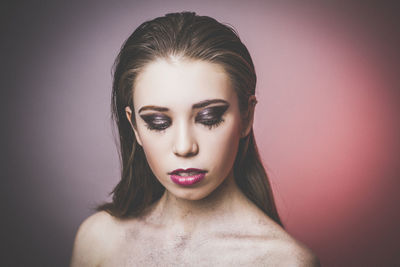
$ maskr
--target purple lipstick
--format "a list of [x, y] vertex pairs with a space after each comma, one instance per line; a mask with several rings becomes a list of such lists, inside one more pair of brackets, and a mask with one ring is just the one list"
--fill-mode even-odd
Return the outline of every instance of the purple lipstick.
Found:
[[199, 169], [191, 168], [187, 168], [189, 169], [177, 169], [169, 173], [171, 180], [175, 183], [179, 185], [185, 186], [189, 186], [199, 182], [205, 177], [207, 171]]

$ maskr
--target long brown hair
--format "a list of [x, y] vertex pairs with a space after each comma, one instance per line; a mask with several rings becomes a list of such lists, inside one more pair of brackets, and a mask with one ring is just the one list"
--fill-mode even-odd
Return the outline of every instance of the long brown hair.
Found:
[[[121, 179], [112, 192], [113, 196], [112, 202], [99, 206], [97, 210], [104, 210], [117, 217], [139, 216], [151, 204], [160, 199], [165, 189], [154, 175], [148, 164], [142, 147], [138, 144], [129, 122], [126, 117], [125, 107], [129, 106], [133, 110], [133, 91], [135, 84], [135, 79], [145, 65], [159, 58], [168, 58], [174, 55], [189, 59], [201, 60], [221, 65], [227, 72], [238, 97], [240, 112], [244, 118], [249, 109], [249, 97], [255, 94], [256, 80], [256, 75], [251, 56], [233, 28], [223, 24], [208, 16], [199, 16], [192, 12], [183, 12], [167, 14], [141, 24], [124, 43], [114, 65], [114, 76], [112, 92], [112, 118], [118, 127], [120, 146], [120, 159], [122, 164]], [[234, 165], [234, 175], [236, 183], [243, 193], [265, 213], [277, 223], [282, 225], [276, 207], [268, 178], [260, 159], [255, 140], [253, 130], [249, 134], [240, 140], [238, 152]], [[131, 122], [135, 124], [134, 115]]]

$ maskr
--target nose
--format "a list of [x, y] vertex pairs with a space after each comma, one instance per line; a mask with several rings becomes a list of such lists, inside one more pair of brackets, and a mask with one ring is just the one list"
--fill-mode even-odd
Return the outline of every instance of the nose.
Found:
[[180, 123], [180, 124], [177, 129], [177, 131], [174, 137], [173, 152], [176, 156], [183, 157], [189, 157], [197, 155], [199, 151], [199, 147], [195, 137], [192, 133], [190, 128], [184, 123]]

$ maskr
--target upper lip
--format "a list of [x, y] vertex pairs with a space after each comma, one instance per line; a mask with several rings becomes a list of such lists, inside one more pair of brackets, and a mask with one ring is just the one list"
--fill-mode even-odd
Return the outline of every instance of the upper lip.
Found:
[[208, 172], [205, 170], [193, 168], [183, 169], [180, 168], [168, 173], [168, 174], [172, 175], [170, 174], [175, 174], [185, 172]]

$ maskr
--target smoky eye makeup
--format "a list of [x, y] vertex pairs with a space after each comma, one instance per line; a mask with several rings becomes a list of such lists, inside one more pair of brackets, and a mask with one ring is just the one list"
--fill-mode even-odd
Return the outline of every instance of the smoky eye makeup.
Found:
[[154, 113], [152, 114], [148, 114], [140, 115], [140, 116], [144, 121], [146, 125], [147, 128], [151, 130], [155, 130], [160, 131], [164, 130], [170, 126], [172, 122], [170, 118], [167, 116], [163, 114], [158, 113]]
[[[226, 111], [229, 107], [229, 103], [224, 105], [221, 105], [208, 107], [204, 108], [197, 113], [195, 117], [195, 123], [199, 123], [211, 129], [220, 125], [224, 121], [223, 116]], [[162, 131], [168, 128], [172, 123], [172, 121], [170, 117], [162, 113], [153, 113], [149, 114], [138, 115], [144, 120], [146, 126], [149, 130]]]
[[205, 108], [198, 112], [195, 118], [195, 123], [200, 123], [210, 128], [216, 127], [224, 121], [223, 116], [227, 109], [228, 109], [229, 105], [221, 105], [217, 106], [214, 106]]

